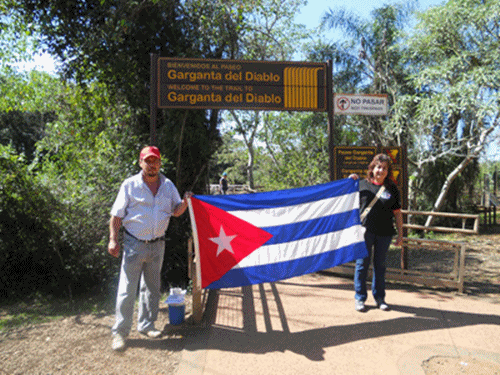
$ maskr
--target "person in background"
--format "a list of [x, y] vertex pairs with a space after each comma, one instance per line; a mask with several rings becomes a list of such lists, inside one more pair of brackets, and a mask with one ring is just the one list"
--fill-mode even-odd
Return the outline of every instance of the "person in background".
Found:
[[[386, 311], [390, 309], [385, 300], [386, 294], [385, 285], [386, 255], [393, 237], [396, 233], [394, 227], [395, 220], [397, 232], [396, 246], [402, 246], [403, 222], [401, 207], [400, 193], [395, 183], [391, 180], [392, 172], [391, 158], [385, 154], [377, 154], [368, 166], [367, 178], [359, 182], [360, 200], [360, 214], [367, 208], [383, 185], [385, 189], [368, 213], [362, 224], [366, 229], [364, 236], [368, 253], [368, 257], [356, 261], [354, 278], [355, 298], [355, 311], [366, 312], [365, 302], [367, 298], [366, 280], [372, 252], [373, 250], [373, 268], [372, 293], [377, 305], [381, 310]], [[349, 178], [358, 179], [359, 175], [353, 174]]]
[[147, 146], [140, 152], [139, 161], [141, 172], [125, 180], [122, 184], [112, 208], [109, 228], [110, 234], [108, 253], [117, 258], [121, 252], [118, 238], [119, 228], [124, 225], [123, 252], [116, 304], [116, 321], [112, 328], [113, 339], [112, 350], [121, 350], [125, 349], [125, 341], [131, 329], [137, 288], [140, 279], [140, 286], [137, 330], [151, 339], [159, 337], [163, 333], [155, 328], [159, 307], [161, 279], [160, 278], [165, 248], [165, 234], [171, 216], [181, 216], [188, 206], [187, 198], [192, 195], [189, 191], [181, 201], [178, 191], [172, 182], [160, 173], [161, 157], [159, 149], [153, 146]]
[[222, 176], [219, 182], [221, 194], [227, 195], [228, 186], [227, 173], [225, 172], [223, 172]]

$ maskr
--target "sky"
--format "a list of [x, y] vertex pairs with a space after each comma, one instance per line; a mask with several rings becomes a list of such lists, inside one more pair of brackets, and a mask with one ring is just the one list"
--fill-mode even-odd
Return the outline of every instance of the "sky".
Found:
[[[372, 11], [385, 5], [390, 5], [400, 3], [400, 1], [388, 0], [361, 0], [348, 2], [340, 0], [309, 0], [307, 5], [303, 9], [301, 13], [296, 16], [296, 22], [301, 23], [311, 28], [319, 25], [322, 15], [330, 8], [334, 10], [341, 8], [343, 8], [365, 19], [370, 19]], [[431, 7], [443, 4], [445, 0], [416, 0], [417, 4], [418, 10], [423, 11]]]

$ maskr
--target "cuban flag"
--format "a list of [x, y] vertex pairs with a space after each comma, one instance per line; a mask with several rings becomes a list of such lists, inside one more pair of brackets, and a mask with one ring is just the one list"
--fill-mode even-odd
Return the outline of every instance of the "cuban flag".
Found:
[[352, 179], [346, 179], [313, 186], [279, 191], [250, 194], [206, 196], [196, 195], [189, 199], [189, 208], [194, 240], [198, 277], [202, 288], [213, 289], [236, 287], [277, 281], [326, 269], [364, 257], [368, 255], [360, 227], [359, 210], [359, 182]]

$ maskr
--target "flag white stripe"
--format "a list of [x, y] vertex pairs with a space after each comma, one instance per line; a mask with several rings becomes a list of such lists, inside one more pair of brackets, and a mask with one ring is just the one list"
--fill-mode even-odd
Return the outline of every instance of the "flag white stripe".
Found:
[[[316, 255], [331, 251], [360, 242], [360, 234], [359, 236], [360, 225], [356, 225], [341, 231], [332, 232], [295, 241], [260, 247], [243, 259], [236, 265], [232, 268], [242, 268], [275, 263], [299, 259], [307, 256]], [[303, 249], [307, 249], [306, 253]]]
[[[195, 253], [195, 259], [200, 259], [200, 249], [199, 244], [198, 233], [196, 223], [194, 219], [194, 212], [191, 200], [190, 198], [187, 198], [190, 217], [193, 233], [193, 238]], [[201, 279], [202, 281], [201, 272], [201, 264], [198, 260], [195, 264], [196, 268], [195, 270], [196, 274], [196, 281], [194, 287], [195, 288], [201, 287]]]
[[282, 207], [261, 209], [248, 211], [246, 210], [228, 211], [229, 213], [258, 227], [262, 228], [272, 226], [276, 226], [324, 217], [334, 214], [350, 211], [354, 209], [359, 209], [359, 192], [356, 192], [336, 197], [319, 200], [314, 202]]

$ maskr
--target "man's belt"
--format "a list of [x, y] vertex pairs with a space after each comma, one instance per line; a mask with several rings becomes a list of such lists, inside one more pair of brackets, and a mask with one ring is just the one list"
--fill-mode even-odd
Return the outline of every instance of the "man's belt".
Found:
[[150, 240], [143, 240], [136, 237], [129, 232], [125, 229], [124, 228], [125, 233], [136, 240], [147, 244], [152, 243], [156, 243], [154, 242], [165, 240], [165, 236], [158, 237]]

